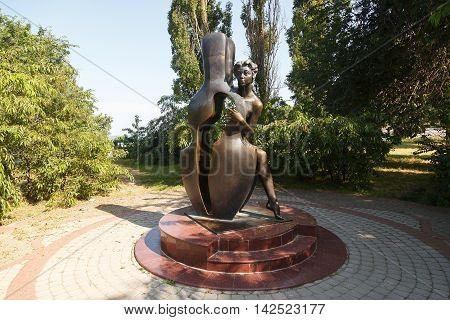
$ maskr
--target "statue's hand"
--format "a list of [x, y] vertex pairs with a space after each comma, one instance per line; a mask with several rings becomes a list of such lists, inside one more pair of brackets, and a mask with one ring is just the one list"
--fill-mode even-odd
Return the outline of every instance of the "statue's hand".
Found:
[[229, 113], [232, 119], [237, 122], [242, 124], [246, 124], [246, 122], [242, 115], [239, 112], [234, 109], [229, 109]]

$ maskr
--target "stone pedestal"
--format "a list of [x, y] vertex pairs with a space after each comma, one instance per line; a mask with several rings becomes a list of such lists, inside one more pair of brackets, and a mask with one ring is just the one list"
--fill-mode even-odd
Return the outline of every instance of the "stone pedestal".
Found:
[[231, 221], [224, 221], [196, 216], [190, 207], [182, 208], [168, 214], [160, 220], [159, 228], [155, 228], [138, 240], [135, 249], [135, 256], [140, 265], [151, 273], [166, 279], [192, 286], [224, 290], [262, 290], [277, 289], [296, 286], [319, 279], [337, 270], [344, 262], [347, 254], [344, 243], [331, 232], [316, 225], [315, 219], [305, 212], [289, 207], [282, 207], [281, 212], [286, 221], [280, 222], [273, 219], [271, 212], [264, 208], [256, 206], [247, 206]]

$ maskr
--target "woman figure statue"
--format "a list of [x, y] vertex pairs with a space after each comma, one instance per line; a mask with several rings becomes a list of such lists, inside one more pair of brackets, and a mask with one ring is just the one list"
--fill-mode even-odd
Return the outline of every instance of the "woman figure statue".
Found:
[[[233, 121], [238, 123], [244, 128], [242, 134], [244, 139], [253, 133], [253, 129], [257, 123], [258, 119], [262, 113], [263, 107], [261, 100], [257, 97], [253, 91], [253, 83], [258, 71], [258, 65], [249, 59], [248, 60], [237, 62], [234, 66], [234, 74], [238, 82], [238, 87], [233, 89], [233, 91], [240, 95], [244, 99], [245, 109], [244, 114], [242, 114], [235, 109], [229, 109], [230, 116]], [[266, 206], [269, 209], [274, 213], [276, 219], [280, 220], [284, 220], [280, 214], [280, 207], [276, 197], [272, 176], [269, 167], [267, 153], [263, 150], [255, 146], [252, 146], [256, 149], [257, 161], [257, 173], [260, 178], [268, 198]]]

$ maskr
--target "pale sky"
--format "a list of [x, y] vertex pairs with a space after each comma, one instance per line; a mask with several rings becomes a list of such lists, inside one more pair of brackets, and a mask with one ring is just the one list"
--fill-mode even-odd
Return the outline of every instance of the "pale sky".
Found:
[[[75, 1], [47, 0], [0, 0], [0, 9], [3, 14], [20, 17], [16, 11], [36, 24], [50, 29], [55, 36], [65, 38], [79, 47], [74, 49], [92, 62], [87, 61], [72, 51], [70, 58], [71, 63], [79, 72], [78, 83], [85, 88], [93, 90], [97, 103], [98, 112], [106, 114], [113, 118], [111, 136], [123, 134], [122, 128], [130, 127], [135, 115], [139, 115], [145, 124], [151, 119], [159, 115], [159, 108], [154, 105], [162, 95], [171, 95], [171, 85], [175, 75], [170, 66], [171, 56], [170, 41], [167, 29], [167, 16], [171, 1], [132, 0], [128, 1], [106, 0], [79, 0]], [[236, 60], [247, 59], [249, 50], [245, 38], [245, 32], [239, 17], [241, 10], [241, 0], [233, 0], [232, 37], [237, 47]], [[279, 75], [283, 82], [290, 69], [290, 60], [287, 46], [283, 32], [278, 55]], [[290, 26], [292, 17], [292, 0], [281, 0], [282, 14], [286, 26]], [[280, 93], [284, 98], [289, 98], [291, 94], [287, 88], [283, 88]], [[119, 80], [114, 79], [106, 73], [111, 74]]]

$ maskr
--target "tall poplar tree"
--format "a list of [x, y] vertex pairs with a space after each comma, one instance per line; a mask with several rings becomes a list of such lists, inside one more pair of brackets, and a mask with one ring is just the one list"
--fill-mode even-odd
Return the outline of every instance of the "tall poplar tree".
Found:
[[264, 105], [268, 105], [270, 99], [275, 97], [278, 93], [278, 80], [276, 58], [278, 47], [281, 27], [280, 16], [280, 4], [279, 0], [242, 0], [242, 6], [241, 19], [243, 24], [246, 29], [246, 37], [250, 52], [251, 58], [258, 66], [258, 73], [255, 82], [255, 88], [259, 97]]
[[175, 100], [182, 102], [187, 102], [195, 93], [200, 87], [203, 81], [203, 76], [201, 52], [201, 40], [205, 34], [210, 32], [219, 31], [231, 36], [232, 6], [230, 2], [226, 3], [225, 8], [222, 8], [221, 3], [214, 0], [173, 0], [168, 16], [169, 23], [168, 28], [171, 42], [172, 56], [173, 54], [171, 65], [177, 76], [173, 84], [173, 93]]

